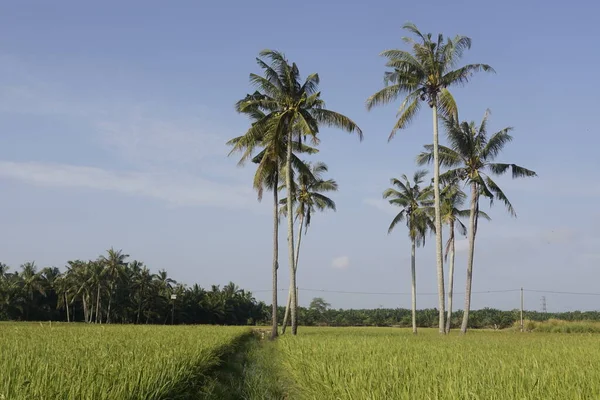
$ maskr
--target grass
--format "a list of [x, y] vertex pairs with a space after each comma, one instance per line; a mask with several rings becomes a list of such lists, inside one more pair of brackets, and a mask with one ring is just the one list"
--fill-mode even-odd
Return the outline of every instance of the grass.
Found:
[[[533, 332], [521, 333], [515, 330], [497, 331], [472, 331], [462, 338], [455, 332], [443, 338], [434, 330], [421, 329], [418, 336], [413, 336], [407, 328], [301, 328], [297, 338], [286, 334], [276, 341], [258, 340], [248, 328], [199, 326], [101, 326], [75, 324], [0, 324], [0, 399], [161, 399], [242, 400], [377, 399], [480, 399], [493, 400], [516, 399], [600, 399], [600, 337], [589, 333], [574, 333], [578, 324], [551, 321], [534, 324]], [[573, 333], [568, 335], [552, 333], [557, 331]]]
[[0, 399], [14, 400], [29, 399], [173, 399], [198, 398], [213, 369], [219, 366], [222, 357], [234, 351], [239, 342], [250, 333], [249, 328], [201, 326], [135, 326], [68, 324], [44, 324], [2, 323], [0, 327]]
[[[600, 322], [592, 321], [568, 321], [553, 319], [542, 322], [527, 320], [524, 321], [524, 327], [526, 331], [556, 333], [600, 333]], [[520, 322], [516, 322], [512, 329], [520, 329]]]
[[456, 333], [441, 338], [435, 330], [422, 330], [415, 338], [409, 330], [389, 328], [302, 328], [298, 337], [283, 336], [278, 343], [284, 367], [295, 383], [296, 399], [449, 399], [562, 399], [600, 399], [600, 341], [597, 335], [561, 335], [541, 333], [525, 334], [513, 332], [474, 331], [461, 338]]
[[206, 400], [281, 400], [287, 398], [286, 389], [290, 383], [286, 381], [286, 377], [280, 370], [281, 361], [276, 347], [276, 343], [268, 340], [260, 341], [253, 337], [249, 337], [242, 345], [239, 351], [228, 356], [223, 364], [204, 388], [202, 398]]

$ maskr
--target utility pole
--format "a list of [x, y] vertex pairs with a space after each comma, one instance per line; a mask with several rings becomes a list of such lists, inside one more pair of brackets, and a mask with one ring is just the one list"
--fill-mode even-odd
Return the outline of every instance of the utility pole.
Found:
[[522, 286], [520, 292], [521, 294], [520, 300], [521, 305], [520, 308], [520, 324], [521, 332], [525, 331], [524, 330], [523, 310], [524, 306], [524, 292]]
[[176, 293], [171, 295], [172, 305], [172, 312], [171, 325], [174, 325], [174, 317], [175, 301], [177, 297]]

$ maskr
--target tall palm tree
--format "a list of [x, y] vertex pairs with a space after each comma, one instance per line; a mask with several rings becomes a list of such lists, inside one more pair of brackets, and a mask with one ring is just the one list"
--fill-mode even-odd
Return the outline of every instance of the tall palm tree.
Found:
[[[281, 177], [281, 166], [285, 164], [287, 153], [287, 135], [272, 135], [271, 128], [267, 123], [263, 126], [255, 125], [266, 118], [266, 115], [257, 103], [252, 106], [247, 104], [251, 99], [258, 100], [262, 96], [258, 91], [251, 95], [247, 95], [245, 99], [236, 102], [236, 108], [238, 112], [248, 115], [253, 122], [251, 128], [242, 136], [237, 137], [227, 142], [227, 144], [233, 146], [230, 155], [236, 152], [243, 152], [238, 165], [243, 165], [250, 157], [257, 167], [254, 177], [253, 185], [258, 194], [258, 200], [261, 201], [265, 187], [273, 191], [273, 251], [272, 274], [272, 327], [271, 338], [273, 339], [278, 336], [277, 321], [277, 278], [279, 251], [278, 185]], [[315, 149], [294, 141], [293, 146], [295, 151], [312, 154], [317, 153]], [[302, 162], [293, 154], [292, 163], [300, 169], [304, 168]], [[254, 155], [257, 150], [258, 154]]]
[[124, 268], [127, 264], [126, 259], [130, 256], [123, 253], [122, 250], [116, 250], [111, 247], [107, 252], [107, 256], [101, 255], [98, 261], [103, 265], [104, 269], [103, 273], [106, 277], [109, 283], [109, 299], [107, 313], [107, 323], [110, 323], [111, 308], [115, 285], [123, 276], [124, 272]]
[[[504, 148], [513, 138], [510, 134], [513, 128], [509, 127], [503, 129], [488, 137], [487, 126], [489, 115], [489, 110], [487, 110], [479, 127], [473, 122], [464, 122], [460, 123], [453, 117], [445, 118], [444, 122], [450, 146], [439, 146], [439, 158], [440, 164], [451, 169], [443, 174], [441, 179], [448, 182], [458, 180], [466, 182], [471, 188], [471, 199], [468, 235], [469, 246], [465, 301], [465, 305], [461, 330], [463, 334], [467, 331], [471, 297], [472, 276], [475, 240], [479, 210], [479, 196], [484, 196], [490, 199], [491, 205], [495, 199], [503, 202], [511, 215], [517, 217], [514, 208], [502, 190], [489, 175], [500, 176], [510, 170], [513, 178], [538, 176], [534, 171], [513, 164], [493, 162]], [[425, 145], [425, 151], [417, 157], [417, 162], [422, 165], [432, 162], [434, 158], [432, 152], [434, 145]]]
[[[282, 138], [286, 137], [285, 180], [287, 195], [288, 221], [288, 252], [290, 275], [292, 279], [292, 287], [296, 286], [293, 273], [295, 266], [293, 216], [293, 207], [292, 198], [289, 194], [292, 186], [292, 156], [294, 139], [297, 135], [299, 142], [302, 137], [310, 136], [316, 144], [318, 140], [319, 126], [324, 125], [341, 128], [349, 132], [357, 132], [362, 140], [362, 130], [349, 118], [336, 112], [326, 109], [318, 89], [319, 77], [316, 73], [310, 74], [302, 84], [299, 69], [295, 63], [290, 64], [283, 54], [277, 51], [265, 50], [260, 53], [260, 57], [266, 58], [270, 64], [257, 57], [257, 62], [264, 72], [264, 76], [250, 74], [250, 80], [258, 89], [256, 95], [245, 98], [239, 105], [239, 111], [260, 109], [266, 115], [255, 123], [247, 134], [259, 133], [267, 133], [266, 141], [280, 143]], [[296, 314], [297, 300], [294, 290], [292, 296], [292, 334], [297, 334], [297, 324]]]
[[[294, 182], [292, 192], [294, 205], [296, 209], [296, 214], [295, 218], [298, 219], [298, 240], [296, 244], [294, 275], [297, 271], [303, 228], [306, 232], [310, 226], [312, 214], [317, 211], [324, 211], [328, 209], [336, 211], [336, 207], [335, 202], [323, 194], [323, 192], [332, 192], [338, 190], [338, 186], [336, 181], [332, 179], [323, 180], [322, 175], [328, 171], [327, 165], [322, 162], [317, 162], [313, 164], [309, 162], [305, 162], [306, 170], [298, 172], [297, 182]], [[282, 327], [282, 334], [286, 330], [291, 302], [291, 295], [295, 288], [290, 284], [288, 292], [288, 297]], [[287, 215], [287, 206], [281, 209], [282, 214]], [[280, 204], [287, 204], [287, 198], [280, 200]]]
[[389, 204], [401, 207], [401, 210], [392, 221], [388, 230], [388, 234], [392, 232], [396, 225], [401, 222], [406, 221], [411, 242], [411, 296], [412, 324], [413, 334], [417, 334], [416, 313], [416, 247], [421, 246], [425, 244], [425, 236], [428, 229], [435, 229], [427, 212], [427, 202], [431, 199], [432, 191], [431, 186], [422, 188], [423, 178], [429, 173], [424, 170], [414, 172], [412, 185], [406, 175], [402, 175], [401, 180], [392, 177], [391, 182], [394, 187], [386, 189], [383, 193], [384, 199], [389, 199]]
[[458, 112], [454, 99], [448, 88], [452, 86], [466, 84], [471, 76], [478, 71], [494, 71], [488, 64], [470, 64], [457, 68], [457, 64], [465, 51], [471, 47], [471, 39], [463, 35], [445, 39], [440, 33], [435, 41], [431, 33], [422, 34], [413, 23], [407, 23], [402, 27], [417, 37], [417, 41], [407, 37], [402, 39], [411, 47], [413, 51], [388, 50], [380, 54], [388, 59], [386, 66], [393, 70], [384, 74], [384, 88], [368, 98], [366, 103], [368, 111], [376, 106], [392, 102], [402, 95], [406, 95], [398, 111], [398, 119], [389, 137], [390, 141], [398, 130], [406, 128], [416, 115], [423, 101], [427, 102], [433, 113], [434, 196], [436, 238], [436, 257], [438, 281], [439, 323], [440, 334], [445, 331], [444, 320], [444, 285], [442, 247], [442, 231], [441, 227], [438, 146], [438, 113], [444, 116], [457, 116]]

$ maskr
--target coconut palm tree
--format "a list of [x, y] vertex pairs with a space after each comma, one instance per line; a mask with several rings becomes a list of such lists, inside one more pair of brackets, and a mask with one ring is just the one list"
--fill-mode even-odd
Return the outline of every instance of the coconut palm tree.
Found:
[[[292, 194], [296, 213], [295, 217], [298, 221], [298, 240], [296, 244], [294, 275], [297, 271], [303, 229], [307, 231], [310, 225], [312, 215], [317, 211], [324, 211], [328, 209], [335, 211], [336, 207], [335, 202], [323, 194], [323, 192], [332, 192], [338, 190], [338, 186], [336, 181], [331, 179], [323, 180], [322, 175], [328, 171], [327, 165], [322, 162], [317, 162], [313, 164], [305, 161], [306, 169], [298, 172], [297, 182], [294, 182]], [[292, 291], [296, 289], [290, 284], [288, 292], [288, 297], [282, 325], [282, 334], [286, 330], [291, 302]], [[281, 213], [287, 216], [287, 207], [281, 207]], [[287, 197], [279, 202], [284, 205], [287, 205]]]
[[110, 323], [111, 306], [114, 293], [114, 289], [117, 283], [124, 275], [124, 269], [127, 264], [126, 260], [129, 256], [128, 254], [124, 254], [121, 250], [115, 250], [111, 247], [107, 252], [107, 256], [101, 255], [98, 261], [103, 265], [104, 269], [103, 274], [109, 282], [109, 299], [106, 319], [106, 323]]
[[[273, 191], [273, 252], [272, 275], [272, 325], [271, 338], [273, 339], [278, 336], [277, 323], [277, 278], [279, 249], [278, 242], [279, 233], [278, 198], [278, 186], [281, 179], [281, 166], [285, 164], [287, 153], [287, 135], [271, 135], [271, 127], [267, 124], [261, 127], [256, 125], [267, 116], [257, 105], [251, 106], [246, 103], [252, 100], [257, 100], [261, 98], [261, 94], [256, 92], [252, 95], [247, 95], [245, 99], [239, 101], [236, 105], [237, 111], [248, 115], [253, 122], [251, 128], [243, 135], [228, 141], [227, 145], [234, 146], [230, 153], [241, 152], [242, 156], [238, 164], [243, 166], [249, 158], [258, 166], [254, 178], [253, 185], [258, 194], [258, 200], [261, 201], [265, 187]], [[292, 144], [295, 151], [313, 154], [319, 151], [296, 141]], [[292, 164], [303, 170], [304, 164], [292, 153]], [[257, 150], [258, 154], [254, 155]]]
[[432, 191], [431, 185], [422, 189], [423, 178], [429, 173], [424, 170], [414, 172], [412, 184], [406, 175], [402, 175], [401, 180], [392, 177], [391, 182], [394, 187], [386, 189], [383, 193], [384, 199], [389, 199], [389, 204], [401, 207], [401, 210], [392, 221], [388, 230], [388, 234], [391, 233], [398, 223], [405, 221], [409, 232], [409, 237], [411, 241], [411, 293], [412, 325], [413, 333], [417, 334], [416, 315], [416, 247], [424, 245], [426, 233], [428, 229], [434, 229], [433, 224], [428, 214], [426, 204], [431, 199]]
[[384, 74], [385, 87], [367, 99], [367, 109], [392, 102], [402, 95], [406, 95], [398, 111], [398, 119], [389, 137], [390, 141], [395, 135], [397, 130], [406, 128], [419, 111], [422, 102], [426, 102], [432, 110], [433, 117], [434, 189], [435, 225], [436, 229], [436, 257], [438, 281], [439, 323], [440, 334], [445, 331], [444, 320], [444, 287], [440, 201], [438, 149], [438, 114], [445, 116], [457, 116], [458, 112], [454, 99], [448, 88], [454, 86], [465, 84], [475, 72], [482, 71], [494, 72], [488, 64], [470, 64], [460, 67], [456, 67], [466, 49], [471, 48], [471, 39], [463, 35], [445, 39], [440, 33], [436, 40], [431, 33], [423, 35], [413, 23], [407, 23], [402, 27], [416, 36], [416, 40], [406, 37], [402, 39], [411, 47], [413, 51], [388, 50], [380, 54], [388, 59], [386, 66], [393, 70]]
[[[439, 146], [439, 158], [440, 164], [451, 169], [441, 176], [441, 180], [446, 182], [457, 181], [465, 181], [471, 188], [471, 199], [468, 235], [469, 245], [465, 301], [465, 305], [461, 330], [463, 334], [467, 331], [471, 297], [472, 276], [475, 240], [479, 211], [479, 196], [484, 196], [490, 199], [490, 204], [493, 204], [494, 199], [502, 201], [511, 215], [517, 217], [514, 208], [502, 190], [490, 176], [501, 176], [510, 170], [513, 178], [538, 176], [534, 171], [512, 164], [494, 162], [503, 149], [513, 138], [510, 134], [513, 128], [509, 127], [503, 129], [488, 137], [487, 126], [489, 115], [488, 109], [478, 127], [474, 122], [464, 122], [460, 123], [453, 117], [445, 118], [444, 122], [450, 146]], [[433, 145], [425, 145], [425, 151], [417, 157], [417, 162], [422, 165], [434, 162]]]
[[[259, 136], [263, 136], [263, 141], [281, 143], [285, 137], [286, 149], [285, 166], [286, 170], [285, 183], [286, 191], [290, 194], [292, 185], [292, 165], [293, 143], [297, 136], [299, 142], [302, 137], [311, 137], [314, 144], [318, 143], [319, 126], [323, 125], [341, 128], [349, 132], [356, 132], [362, 140], [362, 130], [349, 118], [336, 112], [326, 109], [318, 89], [319, 77], [316, 73], [310, 74], [302, 84], [299, 69], [295, 63], [290, 64], [281, 52], [266, 49], [260, 53], [260, 57], [266, 58], [269, 63], [258, 57], [257, 61], [265, 76], [250, 74], [250, 80], [258, 89], [254, 96], [249, 96], [237, 105], [241, 112], [248, 110], [261, 110], [265, 116], [254, 123], [247, 134]], [[287, 195], [288, 219], [288, 253], [290, 274], [292, 278], [292, 287], [296, 286], [293, 273], [295, 266], [294, 247], [293, 210], [292, 196]], [[296, 312], [297, 302], [294, 290], [292, 294], [292, 334], [296, 335]]]
[[20, 281], [21, 281], [22, 289], [27, 299], [25, 311], [26, 313], [25, 317], [29, 320], [30, 312], [34, 305], [34, 295], [39, 294], [43, 296], [46, 296], [44, 281], [41, 272], [38, 272], [35, 262], [27, 262], [21, 266]]

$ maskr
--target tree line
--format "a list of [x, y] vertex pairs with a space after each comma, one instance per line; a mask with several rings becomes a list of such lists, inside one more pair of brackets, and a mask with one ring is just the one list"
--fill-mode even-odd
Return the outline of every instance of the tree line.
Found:
[[177, 324], [205, 324], [242, 325], [262, 323], [269, 315], [266, 305], [258, 301], [248, 292], [231, 283], [222, 287], [213, 285], [207, 290], [196, 284], [189, 287], [170, 278], [164, 269], [154, 273], [142, 262], [135, 260], [128, 262], [129, 255], [112, 248], [96, 259], [86, 261], [78, 260], [68, 261], [63, 271], [56, 267], [38, 268], [33, 261], [25, 263], [15, 270], [11, 270], [6, 264], [0, 263], [0, 320], [85, 322], [90, 323]]
[[[417, 165], [433, 165], [433, 177], [430, 184], [423, 185], [427, 170], [416, 170], [411, 183], [405, 174], [399, 179], [391, 179], [393, 187], [384, 191], [382, 196], [401, 209], [388, 228], [389, 233], [401, 222], [406, 222], [411, 243], [412, 321], [413, 332], [417, 333], [416, 286], [416, 248], [424, 244], [428, 232], [434, 234], [438, 288], [438, 326], [440, 333], [447, 334], [453, 325], [454, 252], [456, 231], [462, 235], [468, 235], [469, 244], [465, 301], [460, 332], [466, 333], [469, 322], [476, 231], [480, 218], [490, 219], [480, 208], [480, 198], [503, 203], [511, 215], [516, 216], [515, 210], [505, 194], [493, 178], [510, 172], [513, 178], [537, 176], [535, 172], [515, 164], [495, 161], [512, 138], [510, 126], [488, 135], [489, 109], [480, 124], [459, 119], [457, 103], [449, 89], [467, 84], [477, 72], [496, 72], [489, 64], [459, 65], [463, 55], [471, 46], [471, 38], [459, 35], [452, 38], [422, 32], [411, 22], [402, 27], [413, 36], [402, 38], [409, 50], [396, 49], [383, 51], [380, 55], [385, 58], [384, 87], [366, 100], [367, 110], [401, 99], [396, 121], [389, 136], [391, 141], [399, 130], [406, 129], [424, 104], [432, 110], [433, 126], [433, 142], [426, 145], [416, 157]], [[353, 120], [343, 114], [327, 109], [319, 88], [319, 74], [312, 73], [302, 80], [297, 64], [289, 61], [280, 51], [263, 50], [256, 61], [263, 74], [251, 73], [249, 79], [255, 90], [236, 103], [236, 110], [250, 119], [250, 126], [244, 134], [229, 141], [233, 153], [241, 153], [240, 164], [251, 161], [257, 166], [253, 184], [261, 201], [265, 189], [273, 193], [272, 338], [278, 336], [277, 279], [279, 264], [278, 228], [282, 217], [287, 221], [287, 248], [290, 277], [287, 305], [281, 323], [284, 334], [289, 318], [293, 335], [297, 333], [298, 307], [296, 296], [297, 272], [302, 232], [306, 230], [315, 211], [335, 208], [335, 203], [322, 193], [338, 189], [334, 180], [323, 180], [321, 173], [328, 171], [324, 163], [317, 172], [311, 163], [301, 158], [317, 154], [321, 127], [334, 127], [356, 134], [362, 140], [363, 132]], [[444, 262], [449, 256], [449, 288], [446, 294]], [[440, 143], [439, 126], [441, 122], [447, 135], [447, 146]], [[444, 225], [448, 232], [448, 239], [444, 250], [442, 237]], [[460, 209], [468, 196], [470, 205], [469, 209]], [[468, 228], [459, 218], [468, 218]], [[469, 196], [463, 192], [462, 187], [469, 187]], [[279, 192], [285, 192], [285, 198], [280, 200]]]
[[[430, 328], [435, 328], [438, 322], [438, 310], [434, 308], [417, 310], [398, 308], [352, 309], [334, 309], [322, 298], [313, 298], [308, 308], [299, 307], [298, 312], [299, 324], [306, 326], [367, 326], [390, 327], [411, 327], [416, 322], [417, 327]], [[505, 329], [520, 323], [520, 310], [501, 310], [487, 307], [482, 309], [471, 311], [469, 322], [471, 328], [480, 329]], [[524, 318], [533, 321], [547, 321], [551, 319], [556, 319], [568, 321], [600, 321], [600, 311], [545, 312], [529, 311], [524, 310]], [[461, 326], [464, 313], [461, 309], [452, 313], [448, 318], [452, 328]], [[281, 306], [278, 311], [280, 316], [285, 310]], [[282, 324], [284, 320], [280, 318], [278, 322]]]

